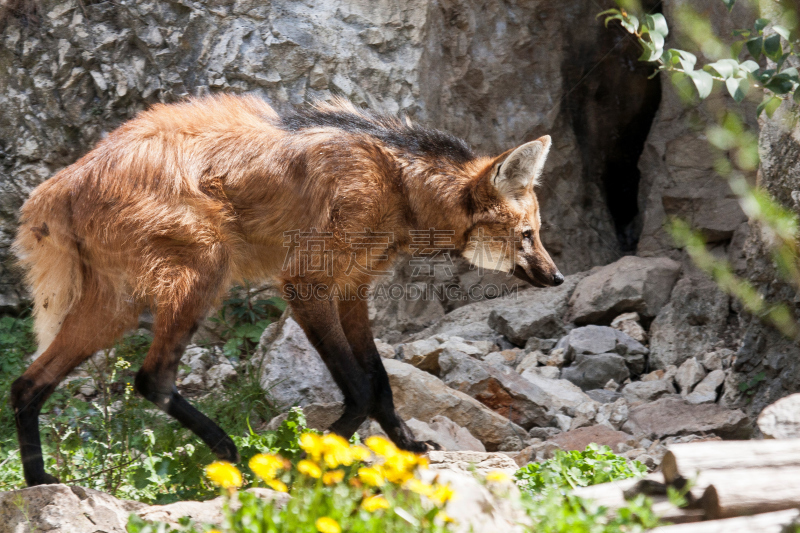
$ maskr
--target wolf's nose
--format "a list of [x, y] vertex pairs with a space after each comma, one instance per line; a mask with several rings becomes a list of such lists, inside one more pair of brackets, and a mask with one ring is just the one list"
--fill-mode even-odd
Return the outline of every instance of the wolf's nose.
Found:
[[564, 277], [558, 270], [553, 276], [553, 285], [556, 286], [561, 285], [564, 281]]

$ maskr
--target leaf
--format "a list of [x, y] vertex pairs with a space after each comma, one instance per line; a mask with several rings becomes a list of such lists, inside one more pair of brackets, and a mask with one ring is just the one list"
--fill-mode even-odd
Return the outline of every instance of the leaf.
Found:
[[639, 26], [639, 22], [637, 17], [630, 15], [626, 21], [623, 17], [620, 21], [621, 25], [631, 34], [635, 34]]
[[780, 35], [774, 34], [763, 40], [763, 44], [764, 54], [769, 58], [775, 61], [777, 61], [783, 53]]
[[781, 95], [791, 92], [796, 83], [791, 80], [785, 73], [780, 73], [774, 77], [765, 84], [765, 88], [770, 90], [776, 94]]
[[775, 111], [780, 105], [782, 101], [780, 98], [774, 96], [772, 97], [766, 97], [758, 106], [756, 112], [758, 117], [762, 111], [766, 112], [768, 117], [771, 118]]
[[654, 14], [650, 15], [649, 14], [645, 16], [645, 22], [650, 32], [657, 33], [663, 37], [667, 36], [669, 32], [668, 25], [664, 16], [659, 13]]
[[773, 30], [786, 40], [790, 42], [790, 31], [786, 28], [782, 26], [778, 25], [774, 25], [776, 26], [773, 26]]
[[749, 39], [746, 43], [746, 46], [751, 56], [756, 60], [760, 58], [762, 50], [763, 44], [763, 38], [760, 36]]
[[790, 67], [783, 70], [783, 71], [779, 74], [796, 83], [800, 83], [800, 76], [796, 67]]
[[765, 18], [760, 18], [755, 21], [754, 25], [755, 31], [760, 33], [770, 22], [770, 20]]
[[760, 68], [760, 66], [755, 61], [751, 60], [748, 60], [744, 62], [739, 64], [740, 69], [743, 69], [751, 73], [754, 72]]
[[725, 5], [728, 9], [729, 13], [731, 11], [734, 5], [736, 0], [722, 0]]
[[713, 63], [707, 65], [712, 68], [722, 77], [726, 79], [733, 77], [737, 73], [739, 66], [738, 61], [731, 59], [723, 59]]
[[696, 63], [697, 59], [695, 55], [685, 51], [681, 50], [675, 50], [679, 57], [679, 61], [681, 65], [688, 75], [693, 70]]
[[698, 70], [687, 73], [694, 83], [697, 89], [699, 98], [704, 99], [708, 97], [713, 87], [713, 79], [711, 75], [704, 71]]
[[726, 86], [730, 94], [736, 102], [741, 102], [744, 98], [749, 90], [750, 86], [750, 81], [746, 78], [728, 78], [726, 81]]

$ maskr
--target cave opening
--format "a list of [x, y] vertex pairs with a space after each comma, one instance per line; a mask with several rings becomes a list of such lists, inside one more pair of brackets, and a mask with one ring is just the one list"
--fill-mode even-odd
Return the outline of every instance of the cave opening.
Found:
[[[613, 221], [618, 249], [621, 255], [635, 254], [641, 230], [641, 219], [639, 207], [639, 185], [641, 176], [638, 163], [661, 100], [661, 87], [660, 76], [653, 77], [654, 67], [638, 60], [642, 50], [634, 38], [615, 22], [604, 29], [601, 22], [600, 35], [574, 35], [573, 52], [575, 59], [565, 72], [565, 80], [572, 89], [565, 98], [573, 128], [581, 150], [585, 183], [595, 183], [603, 192], [605, 204]], [[661, 11], [658, 6], [642, 5], [646, 10]]]

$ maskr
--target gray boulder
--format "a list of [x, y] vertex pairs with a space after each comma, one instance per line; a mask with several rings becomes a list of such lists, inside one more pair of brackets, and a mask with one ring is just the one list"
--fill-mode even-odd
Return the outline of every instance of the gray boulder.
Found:
[[676, 390], [672, 383], [666, 380], [659, 380], [655, 381], [638, 381], [630, 383], [624, 387], [622, 393], [625, 398], [630, 404], [637, 403], [648, 402], [656, 400], [661, 397], [670, 394], [675, 394]]
[[594, 354], [615, 353], [624, 357], [628, 366], [632, 373], [637, 375], [643, 373], [646, 363], [646, 357], [649, 351], [646, 347], [623, 332], [613, 328], [604, 326], [589, 325], [571, 330], [568, 335], [560, 340], [557, 347], [564, 349], [565, 360], [573, 360], [578, 354]]
[[680, 263], [664, 257], [648, 258], [633, 256], [626, 256], [617, 261], [598, 269], [583, 279], [576, 287], [569, 302], [568, 320], [580, 324], [609, 322], [618, 315], [625, 312], [636, 312], [645, 317], [655, 317], [668, 300], [681, 268]]
[[520, 291], [514, 299], [504, 297], [504, 302], [493, 309], [488, 317], [488, 323], [491, 328], [504, 336], [514, 344], [523, 348], [531, 337], [543, 338], [558, 337], [567, 331], [567, 325], [564, 320], [564, 316], [567, 310], [567, 303], [578, 282], [583, 278], [585, 274], [577, 274], [567, 277], [561, 286], [546, 289], [532, 288]]
[[427, 423], [414, 419], [408, 420], [407, 424], [418, 440], [428, 441], [429, 440], [437, 443], [446, 451], [467, 451], [486, 452], [485, 448], [481, 442], [473, 436], [467, 429], [456, 424], [448, 418], [442, 415], [433, 417], [429, 423]]
[[562, 370], [562, 378], [571, 382], [578, 386], [584, 391], [602, 388], [611, 380], [620, 383], [629, 378], [630, 373], [624, 358], [616, 354], [607, 353], [595, 355], [585, 354], [578, 355], [572, 365]]
[[524, 448], [525, 430], [489, 408], [470, 396], [447, 386], [439, 379], [426, 372], [396, 360], [385, 360], [384, 364], [389, 377], [397, 410], [401, 417], [406, 420], [413, 418], [428, 423], [439, 414], [445, 416], [461, 427], [467, 428], [471, 434], [481, 441], [488, 451], [502, 450], [515, 451]]
[[304, 406], [313, 403], [321, 403], [344, 402], [344, 397], [318, 353], [309, 342], [304, 332], [292, 317], [285, 315], [281, 320], [268, 326], [262, 335], [255, 357], [256, 366], [262, 369], [260, 381], [263, 388], [270, 391], [270, 395], [279, 405], [287, 407], [295, 405]]
[[524, 428], [547, 425], [555, 412], [574, 408], [590, 399], [574, 386], [563, 381], [531, 376], [521, 376], [509, 368], [505, 369], [472, 358], [462, 353], [452, 350], [445, 350], [440, 357], [441, 377], [445, 384], [471, 396]]
[[722, 341], [728, 319], [730, 298], [719, 289], [713, 280], [709, 279], [702, 273], [682, 278], [676, 283], [669, 303], [663, 307], [652, 323], [650, 329], [650, 363], [653, 368], [660, 369], [672, 365], [680, 366], [683, 362], [697, 354], [703, 354], [714, 349]]
[[751, 420], [740, 410], [730, 410], [713, 403], [709, 404], [693, 405], [678, 397], [670, 396], [661, 398], [651, 403], [646, 403], [630, 410], [628, 422], [623, 426], [623, 430], [636, 435], [642, 434], [652, 439], [662, 439], [666, 437], [706, 433], [712, 433], [724, 439], [748, 439], [752, 432]]

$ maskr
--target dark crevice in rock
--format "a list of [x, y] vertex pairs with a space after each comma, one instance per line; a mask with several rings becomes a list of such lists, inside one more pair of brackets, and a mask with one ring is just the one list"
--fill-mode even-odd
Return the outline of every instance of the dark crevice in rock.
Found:
[[[640, 175], [638, 161], [661, 100], [661, 87], [659, 77], [648, 79], [653, 73], [653, 67], [638, 60], [641, 50], [635, 40], [616, 23], [612, 23], [606, 31], [590, 39], [577, 34], [573, 36], [575, 61], [564, 68], [565, 86], [571, 89], [564, 99], [581, 151], [586, 181], [598, 184], [605, 193], [605, 203], [614, 222], [619, 252], [626, 254], [635, 253], [641, 228], [638, 198]], [[653, 6], [644, 6], [646, 10]]]

